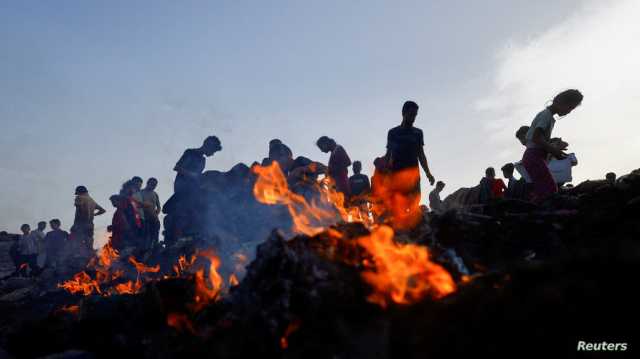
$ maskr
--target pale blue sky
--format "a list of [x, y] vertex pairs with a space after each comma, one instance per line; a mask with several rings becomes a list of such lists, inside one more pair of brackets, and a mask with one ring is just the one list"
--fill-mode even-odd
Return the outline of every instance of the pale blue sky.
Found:
[[[198, 146], [206, 135], [219, 135], [225, 150], [208, 161], [207, 168], [225, 170], [238, 162], [250, 163], [265, 156], [268, 140], [277, 136], [290, 146], [295, 154], [326, 161], [326, 157], [313, 144], [320, 135], [332, 136], [347, 149], [353, 160], [361, 160], [370, 174], [372, 160], [384, 152], [386, 131], [399, 123], [402, 102], [413, 98], [421, 107], [416, 125], [424, 130], [427, 153], [434, 175], [448, 184], [447, 193], [461, 186], [475, 185], [488, 165], [498, 168], [507, 161], [520, 159], [521, 149], [512, 136], [518, 125], [528, 123], [555, 91], [580, 85], [563, 78], [548, 78], [545, 83], [552, 91], [503, 100], [512, 85], [502, 77], [515, 71], [510, 61], [553, 31], [594, 3], [581, 1], [491, 1], [134, 1], [4, 1], [0, 3], [0, 165], [0, 229], [16, 231], [20, 224], [60, 217], [67, 228], [73, 218], [73, 190], [78, 183], [86, 185], [95, 199], [110, 211], [96, 222], [104, 228], [112, 215], [107, 196], [117, 191], [122, 181], [134, 175], [159, 177], [161, 200], [168, 199], [174, 175], [172, 167], [185, 148]], [[524, 103], [532, 105], [521, 118], [510, 118], [508, 112]], [[577, 170], [579, 179], [601, 170], [586, 160], [584, 175]], [[585, 90], [585, 105], [575, 116], [589, 112], [589, 92]], [[533, 68], [529, 73], [543, 79], [545, 68]], [[627, 170], [633, 169], [627, 161], [618, 166]], [[562, 63], [562, 49], [553, 48]], [[571, 144], [573, 133], [562, 133]], [[598, 19], [598, 13], [586, 13], [586, 17]]]

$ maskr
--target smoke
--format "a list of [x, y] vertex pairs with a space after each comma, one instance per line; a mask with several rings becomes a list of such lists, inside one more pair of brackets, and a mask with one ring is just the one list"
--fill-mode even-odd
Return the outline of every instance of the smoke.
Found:
[[581, 164], [575, 169], [574, 178], [581, 180], [587, 178], [599, 178], [609, 171], [625, 173], [637, 167], [637, 152], [640, 146], [640, 126], [637, 121], [640, 114], [640, 73], [637, 68], [640, 61], [640, 48], [633, 45], [640, 36], [640, 2], [633, 0], [613, 2], [591, 2], [586, 4], [563, 22], [523, 43], [508, 43], [497, 56], [497, 69], [490, 92], [476, 101], [476, 108], [489, 114], [493, 118], [486, 124], [486, 130], [491, 132], [490, 138], [495, 145], [500, 146], [501, 156], [520, 157], [518, 146], [513, 146], [515, 130], [521, 125], [530, 123], [534, 117], [556, 93], [568, 88], [579, 88], [585, 96], [582, 106], [556, 124], [553, 136], [560, 136], [570, 143], [570, 150], [576, 152]]

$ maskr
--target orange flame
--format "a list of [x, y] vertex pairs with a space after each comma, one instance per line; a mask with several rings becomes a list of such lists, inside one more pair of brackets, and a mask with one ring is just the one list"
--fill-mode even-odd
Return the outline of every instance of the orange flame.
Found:
[[445, 269], [429, 260], [429, 254], [426, 247], [413, 244], [398, 244], [393, 241], [394, 232], [389, 226], [379, 226], [370, 235], [358, 238], [357, 243], [366, 249], [372, 257], [373, 263], [368, 262], [363, 263], [368, 269], [362, 273], [363, 279], [372, 286], [374, 292], [368, 297], [369, 301], [386, 308], [390, 299], [397, 304], [409, 304], [414, 303], [428, 295], [439, 298], [455, 291], [456, 287], [452, 277]]
[[283, 350], [288, 348], [289, 346], [288, 337], [299, 329], [301, 325], [301, 321], [298, 319], [296, 319], [291, 322], [288, 325], [283, 335], [280, 339], [280, 346]]
[[130, 263], [134, 265], [138, 274], [147, 273], [155, 273], [159, 272], [160, 268], [159, 264], [154, 267], [149, 267], [147, 266], [143, 263], [137, 261], [134, 256], [130, 256], [128, 260], [129, 260]]
[[197, 256], [206, 258], [210, 262], [208, 278], [205, 278], [205, 270], [203, 269], [198, 270], [195, 274], [195, 303], [194, 308], [197, 312], [204, 307], [207, 303], [218, 299], [222, 288], [223, 280], [217, 270], [220, 266], [220, 260], [212, 249], [197, 252]]
[[86, 296], [91, 295], [94, 291], [99, 294], [101, 293], [100, 287], [97, 281], [93, 280], [86, 272], [82, 271], [74, 275], [72, 279], [58, 285], [58, 287], [63, 288], [73, 294], [80, 293]]
[[139, 292], [142, 286], [142, 284], [140, 280], [139, 279], [134, 282], [133, 281], [129, 281], [125, 283], [118, 284], [114, 287], [115, 291], [119, 294], [134, 294]]
[[73, 294], [77, 293], [81, 293], [86, 296], [94, 294], [98, 294], [106, 296], [116, 293], [121, 294], [136, 294], [142, 287], [142, 274], [149, 273], [156, 273], [160, 271], [160, 266], [151, 267], [139, 262], [132, 255], [128, 260], [135, 268], [137, 272], [137, 278], [135, 282], [131, 281], [114, 285], [113, 282], [124, 275], [124, 270], [112, 270], [111, 266], [119, 257], [118, 251], [114, 249], [110, 241], [105, 244], [97, 255], [89, 261], [87, 268], [95, 271], [95, 280], [84, 271], [76, 274], [73, 278], [58, 285], [58, 287], [63, 288]]
[[169, 313], [167, 316], [167, 325], [179, 331], [183, 331], [188, 330], [192, 334], [196, 335], [196, 331], [191, 321], [186, 314], [180, 313]]
[[77, 305], [65, 305], [59, 309], [60, 311], [76, 315], [79, 313], [80, 309], [81, 308]]
[[378, 218], [384, 218], [384, 221], [391, 224], [394, 229], [405, 230], [413, 228], [420, 222], [422, 214], [420, 208], [420, 175], [418, 167], [390, 173], [377, 172], [372, 179], [373, 185], [373, 210]]
[[329, 179], [324, 179], [322, 185], [317, 184], [320, 195], [320, 198], [307, 202], [303, 196], [289, 190], [287, 181], [278, 164], [275, 160], [270, 166], [254, 166], [253, 170], [258, 176], [253, 190], [255, 198], [261, 203], [275, 205], [283, 205], [287, 207], [293, 221], [293, 231], [311, 236], [321, 233], [329, 226], [341, 220], [349, 222], [356, 218], [364, 219], [369, 216], [361, 214], [359, 207], [345, 208], [344, 194], [335, 190]]
[[185, 271], [189, 268], [194, 264], [196, 260], [196, 256], [191, 256], [189, 260], [187, 260], [185, 256], [181, 255], [178, 260], [178, 263], [173, 266], [173, 269], [176, 274], [177, 278], [183, 275]]
[[235, 274], [233, 273], [229, 276], [228, 283], [229, 281], [229, 286], [236, 286], [240, 283], [239, 282]]

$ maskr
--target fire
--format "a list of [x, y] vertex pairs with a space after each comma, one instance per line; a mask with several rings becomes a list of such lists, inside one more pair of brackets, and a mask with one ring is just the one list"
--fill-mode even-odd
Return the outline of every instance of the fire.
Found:
[[128, 260], [129, 260], [130, 263], [134, 265], [138, 274], [147, 273], [156, 273], [160, 271], [160, 267], [161, 266], [157, 265], [154, 267], [149, 267], [147, 266], [143, 263], [137, 261], [134, 256], [130, 256]]
[[275, 160], [270, 166], [254, 166], [253, 170], [258, 176], [253, 190], [255, 198], [262, 203], [273, 205], [277, 204], [286, 206], [294, 223], [293, 232], [313, 236], [322, 232], [329, 226], [341, 220], [347, 222], [351, 221], [355, 218], [364, 219], [370, 217], [361, 213], [359, 207], [346, 208], [343, 194], [335, 190], [329, 179], [324, 179], [322, 183], [316, 185], [321, 197], [312, 199], [309, 203], [302, 195], [290, 191], [287, 181], [278, 164]]
[[138, 293], [142, 286], [141, 282], [138, 278], [135, 282], [131, 281], [115, 285], [114, 290], [119, 294], [133, 294]]
[[195, 335], [196, 331], [191, 321], [186, 314], [180, 313], [169, 313], [167, 316], [167, 325], [179, 331], [184, 331], [186, 330]]
[[189, 260], [187, 260], [185, 256], [181, 255], [178, 260], [178, 263], [173, 266], [173, 269], [176, 274], [177, 278], [178, 277], [182, 276], [184, 272], [194, 264], [196, 259], [196, 256], [191, 256]]
[[390, 173], [376, 172], [372, 179], [373, 199], [373, 210], [377, 217], [387, 223], [391, 224], [393, 228], [400, 230], [405, 230], [413, 228], [420, 222], [422, 214], [420, 208], [420, 174], [418, 168], [409, 168], [398, 172]]
[[[308, 203], [304, 197], [290, 191], [286, 180], [276, 161], [268, 167], [254, 166], [254, 172], [259, 176], [253, 190], [257, 200], [263, 203], [285, 205], [288, 209], [294, 223], [294, 232], [312, 236], [327, 230], [328, 226], [340, 221], [360, 221], [372, 231], [370, 235], [357, 239], [357, 243], [367, 251], [373, 261], [363, 261], [366, 269], [362, 275], [363, 279], [373, 287], [373, 292], [367, 299], [384, 307], [391, 301], [400, 304], [412, 304], [429, 295], [437, 299], [454, 291], [456, 287], [452, 277], [444, 268], [430, 261], [427, 247], [411, 244], [399, 244], [394, 241], [394, 231], [391, 227], [374, 223], [367, 210], [357, 207], [346, 207], [343, 193], [336, 192], [328, 179], [319, 185], [320, 196]], [[423, 217], [419, 205], [420, 200], [419, 183], [420, 175], [417, 167], [393, 173], [377, 173], [374, 180], [373, 209], [376, 219], [382, 223], [388, 223], [394, 228], [404, 230], [414, 228]], [[331, 229], [329, 238], [340, 239], [342, 235]]]
[[198, 311], [208, 303], [219, 299], [219, 295], [221, 291], [223, 283], [223, 279], [218, 272], [221, 263], [220, 260], [213, 250], [208, 249], [197, 252], [197, 256], [205, 258], [210, 262], [208, 276], [205, 276], [205, 272], [204, 268], [197, 271], [194, 276], [195, 282], [195, 302], [194, 307], [195, 311]]
[[229, 276], [228, 283], [229, 281], [229, 286], [236, 286], [240, 283], [239, 282], [235, 274], [233, 273]]
[[280, 346], [282, 350], [287, 349], [289, 345], [288, 338], [291, 334], [295, 332], [299, 329], [301, 325], [301, 321], [298, 319], [296, 319], [291, 322], [288, 325], [283, 335], [280, 339]]
[[58, 309], [59, 312], [63, 312], [75, 315], [79, 314], [80, 311], [80, 307], [77, 305], [66, 305]]
[[160, 271], [160, 266], [158, 265], [151, 267], [139, 262], [132, 256], [128, 258], [128, 262], [133, 265], [137, 273], [136, 282], [130, 281], [124, 283], [114, 284], [116, 280], [123, 277], [125, 272], [121, 269], [115, 270], [111, 267], [119, 258], [119, 253], [111, 246], [111, 242], [107, 242], [96, 256], [88, 262], [87, 269], [95, 271], [95, 280], [85, 271], [75, 274], [73, 278], [57, 285], [73, 294], [79, 293], [86, 296], [96, 294], [107, 296], [114, 293], [123, 294], [134, 294], [140, 291], [142, 287], [143, 274], [148, 273], [156, 273]]
[[97, 281], [93, 280], [86, 272], [82, 271], [74, 275], [72, 279], [58, 285], [58, 287], [63, 288], [73, 294], [81, 293], [86, 296], [95, 293], [101, 294], [101, 290], [99, 285]]
[[370, 235], [358, 238], [357, 243], [366, 249], [372, 258], [372, 262], [363, 263], [367, 269], [362, 274], [363, 279], [373, 288], [373, 293], [368, 297], [369, 301], [385, 307], [389, 304], [389, 299], [398, 304], [412, 304], [429, 295], [435, 298], [439, 298], [455, 291], [456, 287], [451, 275], [441, 266], [430, 261], [428, 251], [426, 247], [413, 244], [396, 244], [393, 239], [394, 233], [389, 226], [379, 226]]

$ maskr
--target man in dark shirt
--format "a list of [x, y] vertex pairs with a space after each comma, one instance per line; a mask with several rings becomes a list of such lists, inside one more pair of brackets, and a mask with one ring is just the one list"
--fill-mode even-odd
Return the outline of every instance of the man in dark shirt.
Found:
[[177, 173], [174, 183], [174, 193], [182, 193], [196, 191], [199, 187], [200, 176], [204, 170], [206, 162], [206, 157], [211, 157], [214, 153], [222, 150], [221, 141], [215, 136], [210, 136], [205, 139], [203, 144], [200, 148], [194, 149], [187, 149], [176, 164], [174, 169]]
[[380, 197], [386, 208], [392, 212], [392, 221], [394, 226], [401, 229], [413, 228], [420, 219], [420, 176], [419, 165], [421, 166], [431, 185], [436, 181], [430, 171], [423, 147], [424, 143], [422, 130], [413, 126], [418, 112], [418, 105], [412, 101], [406, 101], [402, 108], [402, 115], [403, 119], [401, 125], [390, 130], [387, 137], [387, 152], [385, 156], [385, 170], [380, 173], [387, 172], [376, 190], [376, 196]]
[[331, 153], [328, 165], [328, 176], [334, 181], [337, 191], [343, 193], [346, 199], [350, 196], [350, 191], [348, 177], [348, 168], [351, 164], [351, 161], [345, 149], [341, 146], [337, 144], [335, 140], [326, 136], [323, 136], [318, 139], [316, 144], [322, 152], [326, 153], [330, 152]]
[[403, 105], [402, 112], [403, 120], [401, 125], [389, 130], [387, 138], [387, 156], [389, 160], [390, 169], [395, 172], [405, 169], [417, 167], [419, 163], [432, 186], [435, 180], [429, 169], [427, 159], [423, 149], [424, 143], [422, 130], [413, 126], [418, 112], [418, 105], [412, 101], [408, 101]]
[[52, 219], [49, 223], [52, 230], [47, 233], [44, 240], [44, 246], [46, 254], [46, 265], [50, 266], [55, 268], [60, 263], [61, 259], [61, 254], [64, 247], [69, 236], [69, 233], [65, 231], [60, 229], [61, 223], [60, 219]]
[[368, 176], [364, 174], [361, 174], [361, 170], [362, 166], [360, 161], [354, 161], [352, 167], [354, 174], [349, 179], [349, 183], [352, 197], [357, 197], [368, 194], [371, 190], [370, 186], [370, 182]]

